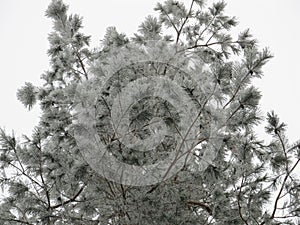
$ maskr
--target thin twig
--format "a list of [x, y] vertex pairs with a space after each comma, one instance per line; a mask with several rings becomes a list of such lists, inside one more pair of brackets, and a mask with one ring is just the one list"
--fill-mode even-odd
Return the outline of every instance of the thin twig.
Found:
[[85, 187], [86, 186], [82, 186], [80, 189], [73, 197], [66, 201], [56, 205], [52, 206], [51, 209], [55, 209], [68, 204], [75, 201], [77, 197], [81, 194]]

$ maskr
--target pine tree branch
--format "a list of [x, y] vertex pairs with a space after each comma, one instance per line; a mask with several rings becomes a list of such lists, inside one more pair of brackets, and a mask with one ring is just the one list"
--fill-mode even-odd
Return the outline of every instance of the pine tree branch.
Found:
[[286, 148], [283, 140], [279, 132], [275, 129], [275, 133], [277, 136], [279, 140], [282, 147], [283, 152], [285, 157], [286, 163], [285, 162], [286, 166], [285, 164], [286, 168], [286, 172], [288, 173], [288, 158]]
[[178, 44], [181, 33], [184, 27], [184, 26], [188, 20], [190, 15], [192, 11], [193, 5], [195, 1], [196, 0], [192, 0], [192, 2], [190, 6], [190, 8], [182, 24], [177, 33], [176, 44], [176, 45]]
[[104, 178], [107, 183], [108, 186], [113, 197], [116, 197], [116, 194], [113, 189], [111, 185], [109, 180], [106, 179], [108, 178]]
[[212, 211], [211, 207], [206, 204], [196, 201], [191, 200], [187, 202], [187, 204], [200, 207], [206, 211], [207, 211], [209, 215], [212, 215]]
[[[269, 219], [279, 218], [276, 216], [275, 215], [277, 210], [279, 209], [278, 204], [280, 199], [286, 183], [288, 178], [289, 178], [290, 174], [292, 173], [299, 163], [300, 161], [300, 160], [299, 158], [290, 170], [286, 175], [283, 181], [280, 189], [275, 200], [273, 210], [271, 215]], [[259, 225], [263, 225], [267, 223], [264, 221]]]
[[204, 33], [211, 25], [215, 19], [216, 17], [216, 15], [214, 15], [211, 20], [208, 24], [199, 35], [198, 39], [202, 38], [201, 37]]
[[204, 45], [208, 45], [211, 40], [217, 32], [218, 30], [214, 32], [213, 32], [211, 36], [210, 36], [206, 42], [206, 44]]
[[43, 188], [45, 192], [47, 200], [48, 207], [46, 208], [50, 209], [51, 207], [50, 198], [50, 194], [47, 188], [47, 186], [44, 179], [43, 175], [43, 171], [41, 163], [40, 164], [40, 172], [39, 170], [41, 179], [43, 186]]
[[295, 148], [299, 148], [300, 150], [300, 143], [298, 144], [297, 144], [291, 147], [286, 151], [289, 152], [295, 149]]
[[247, 73], [241, 81], [237, 88], [234, 92], [232, 96], [229, 100], [223, 107], [224, 110], [235, 98], [242, 86], [244, 81], [248, 78], [248, 76], [253, 74], [253, 71], [257, 68], [262, 64], [263, 65], [266, 60], [271, 58], [273, 56], [268, 53], [269, 52], [264, 52], [262, 56], [258, 59], [256, 64], [251, 68], [247, 68], [249, 69]]
[[287, 215], [285, 216], [275, 216], [274, 219], [281, 219], [294, 218], [299, 217], [296, 215]]
[[278, 208], [277, 208], [279, 200], [281, 196], [282, 192], [284, 188], [288, 178], [289, 178], [290, 175], [297, 166], [300, 161], [300, 159], [298, 159], [294, 165], [289, 171], [286, 175], [282, 183], [281, 187], [277, 196], [275, 200], [275, 201], [272, 214], [271, 215], [270, 219], [273, 219], [275, 216], [276, 212]]
[[[193, 121], [192, 123], [187, 130], [187, 131], [185, 135], [186, 136], [182, 136], [179, 131], [178, 131], [182, 139], [182, 140], [186, 140], [187, 136], [194, 125], [199, 117], [200, 117], [204, 108], [209, 101], [210, 99], [213, 95], [216, 89], [216, 83], [212, 92], [207, 98], [203, 104], [202, 108], [201, 108], [196, 117]], [[178, 158], [178, 151], [176, 157], [174, 161], [169, 167], [165, 174], [164, 175], [162, 179], [163, 181], [167, 176], [171, 169], [175, 164], [179, 158], [184, 157], [184, 155], [189, 154], [195, 148], [190, 148], [188, 152], [186, 152], [180, 156]], [[147, 192], [147, 194], [152, 193], [157, 187], [158, 189], [159, 184], [158, 184], [154, 186]], [[183, 147], [184, 141], [182, 141], [180, 146], [179, 149], [180, 149]], [[207, 140], [207, 138], [203, 138], [202, 142], [203, 141]]]
[[27, 174], [25, 168], [22, 163], [18, 155], [17, 150], [15, 146], [13, 146], [13, 150], [16, 156], [17, 161], [20, 166], [20, 167], [17, 166], [10, 162], [9, 165], [11, 165], [13, 167], [30, 180], [41, 188], [43, 188], [43, 185], [41, 184], [30, 176], [30, 175]]
[[77, 50], [74, 51], [76, 51], [76, 55], [80, 65], [83, 71], [84, 75], [87, 81], [88, 79], [88, 75], [83, 62]]
[[178, 35], [178, 31], [179, 33], [178, 29], [173, 22], [169, 15], [164, 9], [162, 6], [161, 10], [167, 17], [172, 26], [175, 30], [177, 35]]
[[[183, 137], [180, 133], [180, 135], [182, 138], [181, 144], [180, 144], [179, 148], [180, 150], [183, 146], [186, 139], [187, 141], [187, 137], [191, 130], [194, 126], [198, 119], [201, 115], [204, 108], [208, 102], [209, 100], [212, 96], [214, 92], [213, 90], [213, 93], [208, 97], [203, 105], [202, 109], [198, 112], [198, 114], [191, 124], [187, 130], [186, 134]], [[163, 180], [165, 179], [173, 166], [177, 163], [178, 160], [186, 155], [190, 154], [190, 152], [195, 148], [193, 147], [186, 152], [185, 152], [181, 155], [180, 156], [178, 155], [179, 151], [177, 152], [175, 160], [172, 163], [169, 167], [162, 179]]]
[[188, 47], [184, 49], [182, 49], [176, 52], [178, 53], [188, 50], [190, 50], [200, 48], [206, 47], [216, 52], [218, 52], [214, 49], [210, 47], [215, 45], [230, 44], [238, 44], [243, 43], [245, 42], [237, 41], [218, 41], [209, 43], [201, 44], [197, 44], [197, 43], [196, 41], [195, 45]]
[[85, 187], [85, 186], [86, 185], [82, 186], [78, 192], [71, 198], [68, 200], [56, 205], [52, 206], [51, 205], [51, 209], [55, 209], [68, 204], [75, 201], [77, 197], [81, 194]]
[[242, 107], [241, 103], [238, 108], [237, 106], [237, 109], [235, 110], [234, 111], [228, 118], [226, 121], [227, 124], [229, 121], [239, 110], [239, 109], [243, 108]]
[[224, 110], [235, 98], [241, 88], [243, 83], [246, 79], [251, 73], [251, 71], [250, 69], [241, 81], [240, 83], [234, 92], [232, 96], [229, 100], [223, 107]]
[[237, 198], [238, 208], [239, 215], [243, 222], [247, 225], [249, 224], [248, 222], [244, 217], [242, 213], [242, 207], [240, 202], [241, 200], [241, 194], [242, 188], [244, 184], [244, 175], [243, 175], [241, 183], [241, 188], [240, 186]]
[[35, 225], [33, 224], [32, 224], [26, 221], [18, 220], [20, 219], [6, 218], [0, 217], [0, 220], [2, 220], [10, 222], [15, 222], [28, 225]]
[[21, 174], [28, 178], [30, 180], [37, 185], [42, 188], [43, 188], [43, 184], [42, 186], [38, 181], [35, 180], [26, 173], [25, 172], [25, 171], [21, 169], [12, 163], [9, 163], [9, 165], [13, 167], [20, 172], [21, 172]]

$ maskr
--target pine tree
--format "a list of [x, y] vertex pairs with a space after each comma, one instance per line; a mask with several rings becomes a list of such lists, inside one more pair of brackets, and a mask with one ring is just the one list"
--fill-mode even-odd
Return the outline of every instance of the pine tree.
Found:
[[[236, 18], [225, 15], [225, 1], [220, 1], [209, 6], [202, 0], [191, 0], [190, 6], [174, 0], [158, 3], [155, 9], [159, 16], [148, 16], [133, 37], [129, 38], [114, 27], [108, 28], [100, 47], [93, 49], [89, 47], [90, 37], [81, 33], [82, 19], [79, 15], [69, 15], [67, 6], [60, 0], [53, 0], [45, 14], [54, 22], [53, 31], [49, 36], [50, 69], [41, 76], [45, 84], [39, 88], [28, 82], [17, 93], [18, 98], [29, 110], [38, 102], [42, 111], [39, 124], [35, 128], [31, 137], [26, 136], [20, 141], [13, 135], [0, 130], [0, 161], [1, 171], [0, 182], [4, 195], [0, 203], [0, 224], [106, 224], [186, 224], [296, 224], [300, 216], [300, 180], [294, 173], [300, 161], [300, 143], [290, 144], [285, 134], [286, 124], [282, 123], [274, 112], [268, 113], [266, 130], [273, 138], [270, 144], [260, 140], [255, 133], [255, 127], [263, 121], [259, 108], [260, 92], [252, 83], [253, 79], [263, 77], [262, 68], [272, 56], [268, 49], [260, 49], [247, 28], [236, 39], [229, 33], [237, 23]], [[97, 147], [106, 149], [101, 161], [93, 154]], [[118, 168], [110, 161], [112, 157], [123, 164]]]

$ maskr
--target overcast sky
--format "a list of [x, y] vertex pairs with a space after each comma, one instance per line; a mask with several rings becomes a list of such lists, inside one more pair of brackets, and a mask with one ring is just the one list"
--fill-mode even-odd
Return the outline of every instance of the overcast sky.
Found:
[[[265, 116], [268, 111], [273, 110], [278, 113], [281, 119], [288, 124], [288, 135], [291, 141], [297, 141], [300, 137], [300, 132], [297, 132], [300, 127], [300, 102], [300, 77], [299, 73], [300, 57], [300, 0], [227, 0], [227, 14], [238, 18], [240, 23], [235, 32], [249, 28], [258, 40], [261, 47], [268, 47], [275, 56], [264, 68], [265, 77], [257, 83], [263, 95], [261, 102], [262, 111]], [[47, 52], [48, 44], [47, 37], [51, 29], [51, 22], [43, 15], [51, 0], [26, 1], [22, 0], [0, 0], [0, 104], [0, 127], [5, 127], [7, 131], [14, 130], [18, 136], [31, 133], [32, 129], [39, 121], [38, 107], [34, 107], [29, 113], [16, 98], [16, 90], [28, 81], [40, 86], [40, 75], [49, 68]], [[92, 35], [93, 45], [96, 46], [103, 37], [106, 27], [111, 26], [116, 26], [118, 30], [131, 36], [137, 30], [138, 26], [146, 16], [153, 13], [153, 9], [157, 0], [112, 0], [108, 1], [84, 0], [67, 0], [66, 3], [70, 5], [70, 11], [82, 15], [85, 33]]]

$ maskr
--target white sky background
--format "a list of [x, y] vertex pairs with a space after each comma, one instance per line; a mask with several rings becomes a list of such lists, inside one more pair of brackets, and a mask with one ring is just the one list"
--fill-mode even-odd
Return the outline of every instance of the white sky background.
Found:
[[[296, 132], [300, 127], [300, 91], [299, 87], [300, 83], [299, 67], [300, 63], [300, 0], [227, 0], [227, 14], [238, 18], [239, 25], [236, 31], [240, 32], [249, 27], [254, 36], [259, 42], [260, 48], [268, 46], [275, 57], [264, 68], [265, 75], [260, 81], [256, 82], [262, 93], [261, 107], [264, 115], [272, 109], [280, 116], [281, 120], [288, 124], [288, 136], [292, 142], [300, 139], [300, 132]], [[41, 85], [40, 75], [49, 68], [47, 52], [48, 46], [48, 34], [52, 29], [51, 21], [43, 15], [51, 0], [26, 1], [22, 0], [0, 0], [0, 126], [10, 132], [14, 130], [19, 137], [23, 134], [29, 135], [39, 119], [38, 104], [29, 113], [16, 98], [16, 91], [27, 81], [37, 85]], [[92, 36], [92, 46], [96, 46], [103, 37], [107, 26], [116, 26], [117, 30], [125, 33], [130, 36], [137, 31], [138, 27], [147, 15], [154, 14], [153, 8], [155, 7], [157, 0], [84, 0], [64, 0], [70, 7], [70, 12], [83, 16], [84, 33]], [[261, 128], [259, 134], [264, 138]]]

